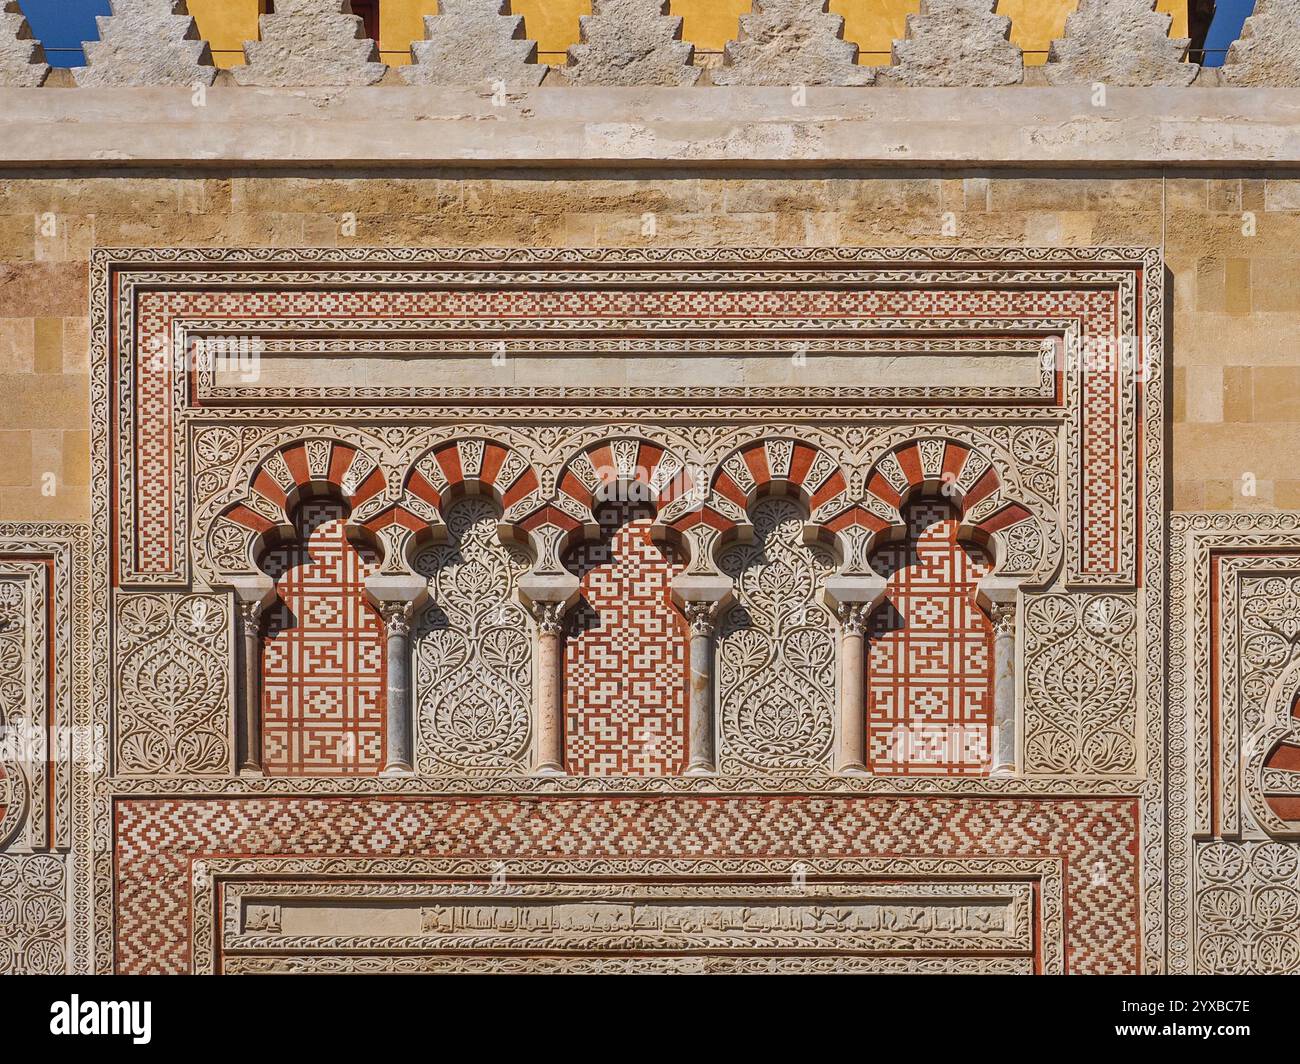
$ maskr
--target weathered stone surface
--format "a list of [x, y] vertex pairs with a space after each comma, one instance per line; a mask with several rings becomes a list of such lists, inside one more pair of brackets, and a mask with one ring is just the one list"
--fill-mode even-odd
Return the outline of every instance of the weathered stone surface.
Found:
[[[786, 87], [617, 87], [601, 90], [545, 86], [509, 97], [503, 107], [477, 88], [383, 85], [324, 91], [213, 92], [202, 109], [192, 106], [190, 96], [167, 88], [54, 92], [0, 91], [0, 163], [7, 167], [84, 166], [101, 175], [130, 167], [229, 163], [241, 166], [320, 165], [561, 167], [628, 164], [676, 169], [717, 165], [854, 167], [993, 166], [1048, 168], [1127, 166], [1286, 168], [1300, 164], [1300, 93], [1286, 87], [1230, 91], [1208, 88], [1114, 86], [1103, 107], [1092, 107], [1090, 86], [973, 88], [958, 94], [942, 87], [880, 92], [828, 85], [798, 102]], [[11, 235], [31, 253], [30, 212], [54, 209], [38, 200], [25, 205], [28, 217]], [[101, 215], [93, 230], [100, 237], [106, 223]], [[0, 202], [11, 192], [0, 180]], [[1076, 244], [1095, 234], [1073, 233]]]
[[593, 14], [580, 19], [581, 42], [568, 49], [569, 63], [562, 69], [565, 76], [574, 83], [592, 85], [695, 85], [702, 71], [692, 66], [694, 46], [681, 40], [682, 18], [666, 16], [668, 0], [593, 0]]
[[1052, 84], [1101, 83], [1132, 86], [1189, 85], [1200, 71], [1199, 65], [1181, 61], [1190, 39], [1171, 39], [1168, 35], [1173, 16], [1155, 11], [1156, 0], [1081, 0], [1079, 7], [1066, 21], [1064, 38], [1053, 42], [1046, 68], [1047, 79]]
[[212, 84], [217, 75], [208, 44], [200, 38], [195, 21], [189, 14], [184, 0], [111, 0], [111, 15], [97, 17], [100, 40], [84, 43], [86, 65], [74, 70], [77, 85], [86, 87]]
[[438, 15], [424, 17], [425, 40], [411, 44], [413, 64], [400, 69], [402, 79], [411, 84], [477, 85], [500, 81], [509, 86], [531, 87], [539, 85], [549, 67], [537, 63], [537, 42], [524, 37], [524, 17], [512, 14], [510, 0], [440, 0]]
[[996, 0], [922, 0], [920, 14], [907, 16], [907, 39], [895, 42], [893, 52], [895, 65], [880, 74], [880, 80], [888, 83], [921, 86], [998, 86], [1021, 83], [1024, 75], [1023, 56], [1019, 47], [1010, 42], [1011, 18], [994, 14]]
[[1224, 84], [1236, 86], [1300, 86], [1300, 0], [1257, 0], [1254, 12], [1245, 22], [1241, 36], [1230, 48], [1221, 75]]
[[844, 17], [829, 13], [827, 0], [755, 0], [752, 12], [740, 18], [740, 36], [725, 45], [725, 64], [712, 72], [715, 85], [865, 85], [875, 82], [875, 69], [857, 65], [858, 47], [843, 39]]
[[388, 67], [380, 61], [377, 44], [365, 36], [362, 19], [352, 14], [350, 0], [278, 0], [274, 14], [259, 16], [262, 40], [245, 42], [247, 65], [234, 70], [235, 80], [242, 85], [295, 87], [369, 85], [382, 79]]
[[33, 39], [30, 28], [16, 0], [6, 0], [0, 6], [0, 87], [36, 87], [44, 83], [50, 68], [45, 62], [45, 54], [42, 45]]

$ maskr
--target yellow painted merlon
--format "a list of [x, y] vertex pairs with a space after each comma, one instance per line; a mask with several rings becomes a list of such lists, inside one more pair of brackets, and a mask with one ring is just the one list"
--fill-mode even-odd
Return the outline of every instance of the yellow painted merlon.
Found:
[[561, 65], [566, 61], [567, 47], [579, 41], [579, 17], [591, 13], [591, 0], [512, 0], [512, 12], [525, 16], [525, 35], [538, 42], [539, 62]]
[[859, 63], [873, 66], [888, 66], [891, 62], [893, 41], [905, 37], [907, 15], [919, 13], [921, 0], [830, 0], [829, 10], [845, 18], [844, 37], [859, 46]]
[[216, 66], [223, 68], [243, 65], [245, 61], [243, 47], [245, 41], [259, 39], [258, 15], [267, 8], [264, 0], [187, 0], [188, 10], [195, 19], [201, 37], [208, 41]]
[[[859, 63], [881, 67], [890, 63], [893, 42], [905, 36], [907, 15], [919, 13], [922, 0], [830, 0], [828, 10], [845, 18], [844, 37], [860, 48]], [[257, 14], [266, 7], [265, 0], [189, 0], [189, 7], [220, 68], [243, 64], [242, 42], [257, 38]], [[564, 64], [568, 47], [579, 40], [579, 17], [591, 13], [591, 0], [512, 0], [512, 11], [525, 17], [525, 34], [538, 42], [541, 63]], [[997, 11], [1012, 18], [1012, 40], [1023, 48], [1028, 65], [1045, 63], [1052, 40], [1062, 37], [1067, 16], [1076, 9], [1078, 0], [999, 0]], [[751, 9], [753, 0], [671, 0], [669, 13], [683, 17], [683, 38], [704, 52], [718, 52], [738, 34], [739, 18]], [[379, 45], [383, 60], [393, 66], [410, 63], [410, 43], [423, 39], [423, 18], [438, 13], [437, 0], [381, 0], [379, 7]], [[1173, 15], [1171, 36], [1187, 36], [1189, 0], [1159, 0], [1158, 10]]]
[[683, 17], [683, 38], [700, 50], [716, 52], [722, 51], [728, 41], [736, 38], [739, 31], [739, 18], [752, 9], [752, 0], [672, 0], [668, 13]]
[[[1066, 18], [1078, 8], [1078, 0], [999, 0], [996, 11], [1012, 18], [1011, 40], [1023, 49], [1026, 65], [1041, 65], [1046, 62], [1052, 41], [1064, 37]], [[1171, 37], [1183, 37], [1187, 36], [1189, 0], [1159, 0], [1156, 10], [1173, 15]]]
[[379, 7], [379, 44], [382, 60], [392, 66], [407, 65], [411, 60], [410, 43], [424, 39], [424, 17], [438, 14], [438, 0], [381, 0]]

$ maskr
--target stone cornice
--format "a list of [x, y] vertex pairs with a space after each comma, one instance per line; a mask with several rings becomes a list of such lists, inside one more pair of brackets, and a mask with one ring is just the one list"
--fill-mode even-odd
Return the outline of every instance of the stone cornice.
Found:
[[459, 88], [387, 86], [293, 89], [211, 88], [0, 89], [0, 167], [92, 166], [97, 170], [157, 166], [321, 166], [564, 167], [585, 166], [897, 168], [970, 165], [1019, 168], [1246, 167], [1300, 163], [1300, 88], [1108, 88], [1099, 107], [1091, 87], [871, 88], [809, 87], [798, 95], [785, 88], [546, 87], [512, 94], [498, 107], [491, 94]]

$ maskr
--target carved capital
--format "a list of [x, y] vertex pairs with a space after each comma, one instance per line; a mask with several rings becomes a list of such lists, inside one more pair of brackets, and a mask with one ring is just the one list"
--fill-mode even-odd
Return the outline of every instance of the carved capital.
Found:
[[228, 576], [217, 585], [232, 589], [241, 635], [256, 637], [261, 635], [261, 625], [265, 612], [277, 599], [275, 585], [271, 578], [263, 573], [251, 576]]
[[988, 612], [995, 636], [1003, 637], [1014, 637], [1016, 633], [1016, 622], [1017, 610], [1014, 602], [1010, 603], [994, 603], [990, 605]]
[[410, 622], [411, 614], [410, 603], [396, 601], [384, 603], [379, 610], [389, 635], [407, 637], [410, 633]]
[[262, 618], [264, 611], [264, 606], [263, 602], [237, 599], [236, 604], [240, 628], [243, 635], [256, 637], [260, 635]]
[[409, 637], [411, 620], [428, 599], [427, 586], [423, 578], [385, 574], [373, 574], [366, 579], [366, 597], [379, 612], [390, 636]]
[[562, 631], [564, 616], [566, 612], [566, 603], [562, 602], [534, 600], [530, 604], [530, 612], [538, 627], [539, 632], [546, 634], [557, 634]]
[[977, 604], [985, 611], [991, 622], [995, 636], [1004, 637], [1015, 637], [1017, 608], [1021, 579], [990, 575], [983, 578], [977, 586], [975, 597]]
[[839, 604], [834, 610], [845, 635], [860, 636], [864, 634], [869, 623], [870, 617], [874, 609], [874, 605], [870, 603], [864, 603], [845, 602]]
[[884, 599], [887, 589], [887, 580], [879, 574], [872, 572], [863, 575], [835, 574], [826, 580], [823, 595], [827, 605], [832, 609], [846, 634], [862, 636], [871, 615]]
[[708, 601], [687, 601], [682, 608], [693, 636], [710, 637], [715, 633], [715, 626], [714, 620], [716, 603]]

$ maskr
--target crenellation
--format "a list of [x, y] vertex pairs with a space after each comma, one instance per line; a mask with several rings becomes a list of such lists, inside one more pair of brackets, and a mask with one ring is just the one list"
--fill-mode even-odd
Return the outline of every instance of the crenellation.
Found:
[[844, 18], [828, 12], [829, 0], [755, 0], [753, 10], [740, 18], [738, 37], [726, 45], [723, 65], [710, 71], [714, 85], [868, 85], [874, 82], [876, 74], [874, 68], [858, 65], [858, 46], [844, 39]]
[[693, 66], [694, 46], [682, 40], [682, 18], [667, 15], [670, 0], [592, 0], [592, 14], [580, 18], [581, 41], [568, 49], [568, 64], [559, 69], [571, 84], [593, 86], [696, 85], [703, 71]]
[[361, 18], [353, 14], [349, 0], [278, 0], [274, 14], [259, 16], [261, 40], [245, 42], [247, 65], [235, 69], [233, 75], [237, 84], [251, 86], [292, 87], [369, 85], [379, 82], [389, 68], [379, 60], [378, 46], [366, 36]]
[[1244, 24], [1241, 37], [1232, 44], [1221, 72], [1222, 82], [1229, 86], [1300, 86], [1300, 0], [1257, 0], [1253, 13]]
[[73, 70], [77, 86], [97, 88], [157, 85], [191, 86], [213, 84], [217, 74], [208, 44], [199, 37], [198, 29], [183, 0], [111, 0], [111, 15], [97, 17], [100, 39], [84, 43], [86, 65]]
[[6, 0], [0, 7], [0, 87], [14, 87], [25, 88], [38, 87], [46, 81], [50, 71], [42, 44], [33, 38], [30, 26], [23, 14], [17, 0]]
[[[540, 86], [841, 86], [968, 87], [1065, 85], [1294, 87], [1300, 84], [1300, 0], [1260, 0], [1220, 69], [1201, 77], [1201, 66], [1185, 60], [1191, 38], [1169, 36], [1174, 17], [1160, 0], [1081, 0], [1065, 20], [1065, 34], [1051, 42], [1045, 68], [1026, 77], [1025, 57], [1011, 37], [1012, 15], [1001, 15], [997, 0], [920, 0], [920, 11], [907, 15], [905, 35], [893, 41], [891, 66], [877, 67], [860, 63], [862, 40], [845, 35], [845, 17], [831, 10], [831, 0], [757, 0], [740, 18], [721, 54], [695, 55], [695, 43], [683, 37], [683, 19], [669, 0], [594, 0], [591, 14], [577, 16], [578, 41], [568, 47], [566, 65], [553, 68], [538, 62], [538, 41], [511, 0], [448, 0], [423, 19], [424, 38], [409, 42], [413, 62], [392, 77], [349, 0], [280, 0], [273, 13], [258, 16], [259, 40], [244, 41], [245, 64], [221, 76], [243, 86], [295, 88], [378, 84], [472, 86], [502, 82], [509, 91]], [[111, 15], [99, 16], [100, 40], [85, 42], [85, 66], [52, 72], [16, 0], [6, 0], [0, 13], [0, 87], [94, 87], [213, 84], [219, 73], [184, 0], [112, 0]]]
[[549, 67], [537, 61], [537, 42], [526, 37], [523, 17], [512, 12], [511, 0], [440, 0], [439, 14], [424, 18], [425, 39], [411, 44], [413, 63], [399, 70], [407, 84], [486, 86], [500, 83], [506, 87], [530, 88], [540, 84]]
[[1183, 61], [1190, 39], [1170, 39], [1169, 34], [1173, 16], [1155, 11], [1157, 0], [1081, 0], [1079, 7], [1066, 21], [1065, 37], [1053, 42], [1045, 72], [1051, 85], [1100, 83], [1129, 86], [1190, 85], [1200, 71], [1200, 65]]
[[922, 0], [920, 14], [908, 15], [906, 39], [895, 41], [893, 52], [894, 65], [880, 73], [879, 82], [893, 85], [958, 87], [965, 86], [994, 86], [1020, 84], [1024, 78], [1024, 61], [1020, 48], [1010, 41], [1011, 21], [1009, 17], [995, 14], [996, 0]]

